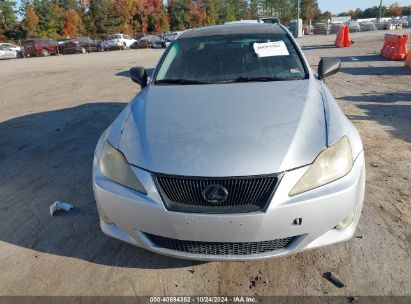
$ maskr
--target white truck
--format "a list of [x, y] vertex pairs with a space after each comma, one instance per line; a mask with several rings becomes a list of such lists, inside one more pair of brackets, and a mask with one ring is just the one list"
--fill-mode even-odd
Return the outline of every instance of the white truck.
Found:
[[124, 49], [129, 49], [130, 47], [136, 40], [127, 35], [119, 33], [120, 34], [113, 34], [109, 35], [99, 44], [98, 48], [100, 51], [116, 49], [121, 49], [126, 50]]

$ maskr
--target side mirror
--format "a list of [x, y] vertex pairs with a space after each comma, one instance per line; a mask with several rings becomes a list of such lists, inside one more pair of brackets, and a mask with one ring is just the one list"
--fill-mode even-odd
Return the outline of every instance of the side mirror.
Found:
[[130, 68], [130, 76], [132, 80], [138, 84], [143, 88], [147, 86], [148, 82], [147, 79], [147, 75], [146, 70], [142, 67], [134, 67]]
[[318, 75], [320, 80], [321, 80], [329, 76], [336, 74], [339, 70], [341, 66], [341, 60], [337, 58], [322, 58], [320, 61], [318, 68]]

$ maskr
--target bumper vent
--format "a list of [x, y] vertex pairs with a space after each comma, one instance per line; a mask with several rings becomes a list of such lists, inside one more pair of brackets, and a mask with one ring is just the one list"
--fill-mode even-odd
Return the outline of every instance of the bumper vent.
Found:
[[[167, 209], [173, 211], [187, 212], [216, 213], [241, 213], [261, 211], [265, 210], [278, 184], [280, 176], [278, 175], [226, 178], [201, 178], [181, 177], [158, 175], [154, 177], [160, 193]], [[208, 187], [218, 187], [224, 191], [226, 196], [224, 200], [211, 202], [205, 198], [204, 194]]]
[[283, 249], [287, 247], [295, 237], [291, 237], [269, 241], [237, 243], [225, 242], [209, 242], [189, 241], [185, 241], [163, 237], [150, 234], [146, 234], [153, 243], [160, 247], [171, 250], [181, 252], [192, 254], [213, 255], [250, 255], [270, 252]]

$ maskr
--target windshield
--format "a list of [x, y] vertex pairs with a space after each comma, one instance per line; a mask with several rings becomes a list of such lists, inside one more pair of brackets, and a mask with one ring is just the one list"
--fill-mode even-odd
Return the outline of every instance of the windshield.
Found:
[[155, 84], [190, 84], [265, 81], [295, 80], [304, 79], [307, 75], [298, 52], [286, 34], [245, 34], [239, 35], [212, 36], [181, 39], [175, 40], [160, 65], [154, 80]]
[[115, 34], [107, 36], [106, 40], [120, 39], [122, 38], [121, 35], [117, 34]]

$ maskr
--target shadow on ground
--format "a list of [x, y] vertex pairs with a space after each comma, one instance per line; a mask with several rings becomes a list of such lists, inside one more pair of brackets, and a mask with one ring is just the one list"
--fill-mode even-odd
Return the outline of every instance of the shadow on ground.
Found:
[[303, 46], [301, 47], [303, 51], [308, 50], [312, 50], [325, 49], [336, 48], [334, 44], [329, 44], [331, 45], [309, 45]]
[[382, 67], [369, 66], [365, 67], [342, 67], [339, 71], [346, 74], [355, 75], [370, 75], [368, 76], [377, 75], [389, 75], [394, 76], [407, 75], [411, 75], [411, 69], [406, 68], [403, 66], [388, 66]]
[[371, 55], [350, 56], [338, 56], [342, 62], [376, 62], [381, 61], [383, 62], [388, 60], [378, 54], [373, 54]]
[[357, 107], [364, 110], [366, 115], [362, 116], [358, 115], [351, 115], [347, 116], [352, 120], [363, 121], [375, 121], [382, 125], [390, 127], [392, 129], [388, 131], [395, 137], [411, 143], [411, 92], [403, 91], [405, 92], [385, 93], [371, 92], [371, 93], [358, 96], [345, 96], [338, 99], [353, 102], [354, 102]]
[[402, 92], [382, 93], [376, 92], [372, 92], [361, 95], [347, 96], [339, 98], [337, 99], [341, 99], [349, 101], [358, 102], [397, 102], [406, 101], [411, 102], [411, 91], [404, 91]]
[[[97, 212], [93, 196], [91, 180], [91, 172], [94, 149], [100, 135], [115, 118], [125, 105], [125, 103], [106, 102], [102, 103], [91, 103], [71, 108], [22, 116], [0, 123], [0, 177], [2, 181], [0, 185], [0, 240], [14, 245], [52, 254], [77, 258], [95, 263], [123, 267], [146, 268], [169, 268], [191, 266], [196, 263], [160, 256], [107, 237], [100, 231]], [[71, 211], [51, 217], [49, 213], [49, 205], [57, 200], [72, 202], [76, 208]]]

